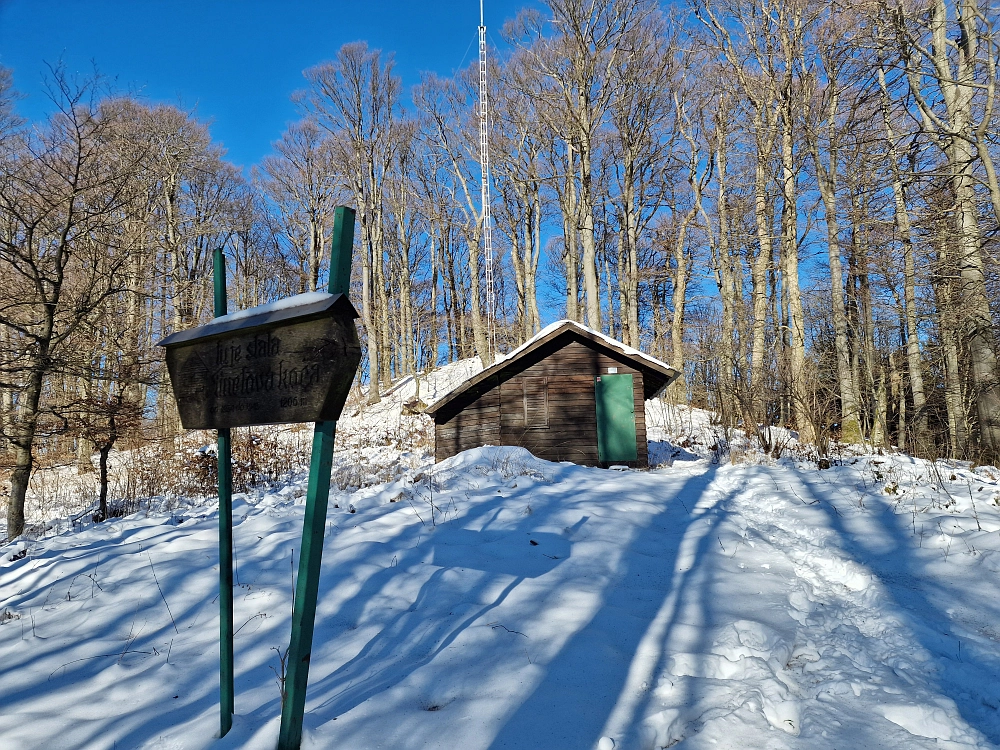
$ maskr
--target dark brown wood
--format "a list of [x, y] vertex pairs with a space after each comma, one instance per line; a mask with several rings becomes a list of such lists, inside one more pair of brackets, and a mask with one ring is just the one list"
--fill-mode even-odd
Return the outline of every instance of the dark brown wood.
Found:
[[457, 415], [448, 423], [435, 425], [435, 455], [438, 461], [466, 450], [485, 445], [501, 445], [500, 426], [500, 404], [499, 389], [494, 389], [468, 405], [466, 409]]
[[212, 324], [164, 339], [167, 366], [183, 426], [187, 429], [212, 429], [263, 424], [336, 420], [340, 415], [362, 355], [352, 308], [347, 311], [331, 302], [324, 310], [309, 309], [304, 315], [256, 315], [224, 325]]
[[[468, 382], [427, 411], [434, 416], [436, 458], [440, 460], [463, 450], [489, 444], [522, 446], [541, 458], [556, 461], [570, 461], [587, 465], [598, 465], [595, 378], [608, 372], [632, 374], [638, 455], [632, 466], [648, 466], [648, 454], [644, 406], [646, 397], [673, 378], [664, 375], [665, 364], [661, 368], [650, 367], [647, 358], [631, 356], [589, 337], [551, 336], [541, 345], [528, 346], [519, 356], [501, 362]], [[647, 378], [653, 378], [653, 392]]]
[[[516, 356], [504, 359], [470, 379], [427, 410], [439, 422], [445, 422], [483, 394], [512, 378], [522, 375], [529, 377], [576, 374], [598, 375], [607, 372], [607, 366], [623, 368], [619, 372], [642, 372], [643, 399], [652, 398], [677, 377], [678, 373], [667, 365], [652, 358], [635, 354], [619, 342], [614, 342], [570, 321], [564, 321], [560, 326], [524, 346]], [[532, 372], [527, 371], [535, 365], [541, 366]]]

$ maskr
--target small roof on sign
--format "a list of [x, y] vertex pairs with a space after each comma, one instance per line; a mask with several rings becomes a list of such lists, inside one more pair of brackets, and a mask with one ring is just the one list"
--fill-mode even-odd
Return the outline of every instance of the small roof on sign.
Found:
[[335, 295], [323, 292], [311, 292], [282, 299], [269, 303], [216, 318], [207, 324], [171, 334], [156, 345], [168, 347], [263, 326], [289, 321], [299, 322], [310, 319], [322, 317], [331, 311], [355, 319], [359, 317], [347, 296], [342, 294]]
[[490, 366], [457, 386], [424, 411], [435, 418], [439, 412], [450, 413], [455, 407], [449, 405], [459, 399], [458, 403], [476, 397], [499, 381], [506, 380], [531, 364], [533, 360], [545, 355], [546, 345], [561, 346], [572, 340], [587, 341], [608, 352], [626, 358], [638, 369], [646, 373], [646, 398], [651, 398], [676, 379], [679, 373], [664, 362], [624, 344], [600, 332], [571, 320], [563, 319], [551, 324], [520, 346], [497, 360]]

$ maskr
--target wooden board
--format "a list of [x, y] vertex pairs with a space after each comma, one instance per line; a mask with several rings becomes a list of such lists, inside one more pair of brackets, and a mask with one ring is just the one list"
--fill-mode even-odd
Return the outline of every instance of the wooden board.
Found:
[[187, 429], [214, 429], [263, 424], [336, 420], [340, 415], [361, 358], [361, 347], [352, 317], [332, 314], [304, 321], [284, 320], [277, 324], [250, 327], [167, 345], [167, 366], [183, 426]]

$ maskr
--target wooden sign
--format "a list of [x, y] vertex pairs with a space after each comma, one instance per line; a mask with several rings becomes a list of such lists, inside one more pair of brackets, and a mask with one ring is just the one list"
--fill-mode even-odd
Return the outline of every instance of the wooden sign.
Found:
[[206, 325], [176, 333], [158, 343], [166, 349], [167, 368], [184, 429], [215, 429], [253, 425], [334, 420], [339, 418], [361, 358], [361, 348], [354, 320], [359, 316], [344, 294], [309, 293], [218, 318]]

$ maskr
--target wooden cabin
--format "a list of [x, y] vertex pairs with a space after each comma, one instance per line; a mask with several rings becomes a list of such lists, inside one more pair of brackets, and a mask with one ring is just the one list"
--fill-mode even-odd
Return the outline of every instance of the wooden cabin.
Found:
[[562, 320], [548, 327], [514, 351], [448, 393], [426, 410], [435, 421], [435, 458], [439, 461], [462, 451], [484, 445], [522, 446], [540, 458], [596, 466], [621, 465], [648, 467], [644, 403], [662, 392], [679, 374], [671, 367], [596, 331], [569, 320]]

